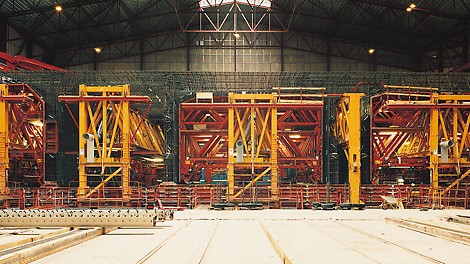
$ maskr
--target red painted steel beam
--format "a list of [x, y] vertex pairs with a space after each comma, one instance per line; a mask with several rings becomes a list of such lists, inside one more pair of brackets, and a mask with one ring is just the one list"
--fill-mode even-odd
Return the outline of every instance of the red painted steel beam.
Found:
[[151, 99], [147, 96], [101, 96], [97, 95], [99, 96], [59, 96], [58, 98], [59, 102], [66, 102], [93, 101], [126, 101], [133, 102], [148, 103], [152, 103]]

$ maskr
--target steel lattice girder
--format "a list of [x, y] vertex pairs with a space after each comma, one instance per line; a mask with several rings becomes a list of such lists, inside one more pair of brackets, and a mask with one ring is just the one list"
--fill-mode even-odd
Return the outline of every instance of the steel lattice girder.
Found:
[[[205, 181], [211, 181], [213, 171], [226, 171], [228, 156], [228, 114], [229, 104], [226, 97], [214, 97], [211, 103], [198, 103], [193, 99], [180, 104], [179, 119], [180, 147], [180, 172], [182, 179], [187, 182], [199, 180], [201, 172], [204, 168]], [[322, 100], [309, 101], [304, 98], [303, 102], [294, 100], [289, 102], [280, 100], [274, 104], [263, 102], [258, 102], [254, 104], [247, 102], [237, 102], [237, 108], [241, 109], [255, 107], [259, 110], [258, 116], [263, 116], [262, 120], [266, 122], [266, 110], [275, 107], [277, 111], [278, 155], [277, 161], [281, 176], [285, 176], [285, 169], [292, 168], [297, 170], [299, 180], [311, 182], [321, 178], [321, 130], [323, 105]], [[239, 114], [240, 121], [248, 119], [249, 113]], [[262, 129], [257, 133], [261, 134]]]
[[31, 185], [42, 185], [44, 182], [44, 175], [45, 145], [46, 141], [45, 134], [45, 106], [44, 101], [28, 84], [8, 84], [3, 86], [3, 94], [0, 99], [5, 104], [3, 108], [5, 112], [2, 117], [2, 124], [8, 126], [7, 130], [2, 129], [8, 136], [5, 143], [9, 153], [4, 161], [10, 163], [8, 167], [9, 175], [2, 178], [1, 182], [11, 181]]

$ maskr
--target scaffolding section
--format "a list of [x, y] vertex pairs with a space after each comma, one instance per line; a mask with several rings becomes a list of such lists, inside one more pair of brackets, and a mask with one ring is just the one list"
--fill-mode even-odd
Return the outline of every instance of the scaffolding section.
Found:
[[[442, 204], [444, 199], [457, 201], [466, 196], [466, 193], [459, 187], [465, 187], [469, 186], [470, 182], [468, 175], [470, 174], [470, 139], [469, 135], [470, 119], [470, 95], [464, 94], [433, 93], [431, 97], [430, 134], [430, 167], [432, 175], [433, 204]], [[452, 204], [452, 206], [464, 207], [464, 205], [459, 203]]]
[[[2, 192], [6, 190], [7, 185], [16, 186], [21, 186], [38, 187], [44, 185], [45, 165], [45, 152], [51, 153], [55, 150], [48, 147], [59, 142], [52, 142], [56, 136], [50, 136], [48, 145], [45, 131], [47, 127], [45, 120], [45, 104], [41, 97], [27, 84], [3, 84], [1, 87], [1, 102], [2, 106], [0, 139], [1, 149], [0, 157], [1, 161], [1, 171]], [[52, 129], [49, 134], [56, 134]]]
[[80, 85], [79, 96], [59, 96], [59, 101], [69, 103], [79, 103], [79, 120], [74, 122], [78, 125], [79, 133], [79, 184], [77, 194], [78, 203], [82, 203], [87, 199], [94, 198], [100, 188], [107, 186], [118, 187], [118, 196], [124, 203], [129, 202], [132, 192], [130, 184], [130, 142], [135, 135], [131, 135], [130, 120], [130, 102], [151, 104], [150, 98], [146, 96], [130, 96], [130, 85], [114, 86], [92, 86]]
[[[263, 176], [268, 176], [271, 187], [271, 201], [278, 201], [279, 197], [278, 189], [279, 185], [278, 170], [278, 142], [277, 125], [278, 120], [275, 94], [239, 94], [229, 93], [228, 118], [228, 161], [227, 168], [228, 172], [227, 179], [228, 183], [227, 196], [227, 201], [232, 202], [243, 197], [246, 190], [249, 190], [250, 198], [250, 202], [257, 200], [256, 191], [256, 186], [257, 182], [262, 180]], [[242, 188], [236, 192], [235, 189], [236, 185]]]
[[261, 197], [255, 193], [258, 185], [271, 185], [270, 194], [265, 194], [264, 198], [278, 201], [278, 183], [312, 183], [321, 180], [322, 170], [322, 148], [321, 144], [322, 134], [323, 88], [302, 88], [304, 93], [299, 93], [299, 88], [286, 88], [276, 87], [275, 93], [261, 94], [241, 94], [229, 93], [228, 97], [215, 96], [211, 93], [197, 93], [195, 98], [180, 104], [179, 116], [180, 138], [180, 162], [181, 180], [188, 182], [199, 182], [210, 183], [217, 177], [217, 181], [225, 181], [228, 186], [227, 197], [229, 201], [244, 200], [245, 195], [251, 200]]
[[385, 91], [376, 95], [370, 96], [370, 160], [371, 182], [374, 184], [429, 184], [429, 146], [430, 140], [429, 136], [430, 116], [430, 96], [433, 91], [437, 91], [437, 88], [412, 87], [400, 86], [384, 85]]

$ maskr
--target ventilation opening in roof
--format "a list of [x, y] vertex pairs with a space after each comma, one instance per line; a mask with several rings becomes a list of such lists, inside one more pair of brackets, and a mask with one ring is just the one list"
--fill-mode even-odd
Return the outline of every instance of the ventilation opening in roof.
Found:
[[243, 4], [258, 7], [266, 8], [270, 8], [271, 6], [271, 1], [273, 0], [199, 0], [199, 4], [201, 8], [207, 8], [219, 6], [227, 4], [234, 4], [232, 3]]

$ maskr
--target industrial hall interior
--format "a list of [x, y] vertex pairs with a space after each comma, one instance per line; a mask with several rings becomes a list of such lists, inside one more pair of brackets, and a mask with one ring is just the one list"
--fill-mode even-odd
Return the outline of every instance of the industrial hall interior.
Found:
[[470, 263], [470, 50], [470, 0], [11, 0], [0, 0], [0, 263], [251, 263]]

